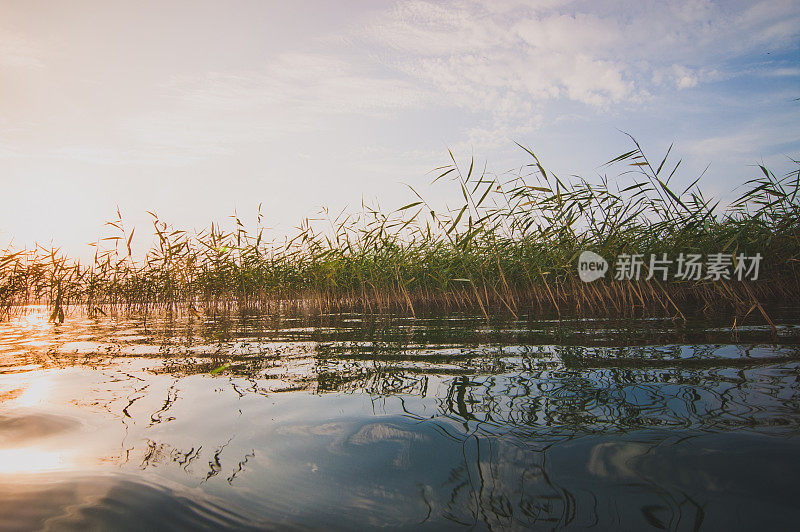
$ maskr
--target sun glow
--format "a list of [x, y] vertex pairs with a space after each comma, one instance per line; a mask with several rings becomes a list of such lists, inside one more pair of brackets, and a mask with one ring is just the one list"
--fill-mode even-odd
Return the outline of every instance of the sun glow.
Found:
[[41, 328], [49, 325], [49, 316], [48, 307], [45, 305], [30, 305], [26, 307], [24, 314], [23, 313], [18, 319], [19, 323], [32, 328]]
[[65, 453], [58, 451], [52, 451], [33, 448], [14, 448], [12, 449], [0, 449], [0, 475], [11, 474], [37, 473], [64, 469], [68, 466], [69, 461], [65, 459]]
[[43, 404], [49, 395], [52, 388], [52, 383], [48, 377], [42, 375], [31, 379], [30, 383], [23, 390], [21, 394], [12, 399], [14, 406], [31, 407]]

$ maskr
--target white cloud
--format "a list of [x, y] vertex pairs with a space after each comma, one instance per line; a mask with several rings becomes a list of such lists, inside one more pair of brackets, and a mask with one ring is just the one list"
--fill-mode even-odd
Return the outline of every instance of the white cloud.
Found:
[[[158, 163], [163, 160], [161, 153], [173, 153], [180, 164], [189, 163], [201, 158], [228, 153], [241, 145], [270, 141], [283, 136], [321, 130], [327, 127], [330, 117], [359, 115], [377, 118], [391, 118], [404, 109], [422, 107], [430, 97], [428, 93], [403, 80], [362, 72], [347, 62], [327, 55], [297, 54], [283, 54], [260, 70], [228, 72], [209, 72], [202, 75], [175, 77], [163, 86], [163, 96], [169, 110], [142, 114], [125, 119], [124, 128], [133, 139], [134, 146], [117, 151], [119, 162], [133, 161]], [[109, 151], [86, 153], [81, 146], [61, 153], [108, 162], [114, 159]]]
[[[586, 118], [600, 114], [641, 111], [654, 101], [673, 101], [678, 91], [694, 88], [701, 91], [704, 84], [748, 75], [753, 67], [739, 60], [796, 44], [800, 28], [800, 4], [786, 0], [757, 2], [696, 0], [621, 2], [539, 1], [508, 0], [492, 2], [461, 0], [445, 2], [417, 0], [402, 3], [379, 15], [363, 32], [376, 45], [385, 64], [423, 83], [439, 96], [437, 104], [455, 106], [471, 112], [473, 124], [453, 147], [467, 151], [474, 145], [493, 148], [524, 135], [546, 123], [557, 123], [566, 114]], [[695, 149], [717, 151], [732, 143], [699, 143]], [[775, 71], [792, 76], [793, 69]]]
[[788, 67], [784, 68], [778, 68], [767, 71], [763, 73], [764, 75], [778, 77], [795, 77], [800, 76], [800, 68], [794, 67]]
[[701, 77], [704, 80], [712, 79], [718, 75], [712, 71], [700, 71], [678, 64], [674, 64], [668, 67], [654, 69], [653, 73], [652, 80], [655, 85], [671, 85], [681, 89], [689, 88], [697, 86]]
[[[161, 85], [160, 101], [142, 105], [136, 113], [118, 113], [115, 134], [103, 139], [102, 146], [92, 146], [91, 138], [75, 139], [76, 144], [48, 150], [46, 155], [107, 164], [158, 163], [172, 159], [179, 165], [228, 152], [241, 145], [269, 141], [282, 136], [326, 129], [336, 117], [397, 118], [404, 110], [423, 109], [441, 113], [458, 108], [472, 113], [458, 140], [492, 148], [529, 132], [545, 123], [556, 123], [564, 116], [590, 116], [623, 109], [630, 110], [655, 97], [741, 74], [730, 67], [732, 56], [795, 43], [800, 27], [800, 8], [792, 1], [714, 2], [708, 0], [644, 1], [636, 4], [585, 2], [562, 0], [456, 0], [451, 2], [404, 1], [366, 21], [355, 40], [343, 39], [320, 53], [281, 53], [262, 66], [251, 63], [249, 70], [212, 71], [179, 75]], [[34, 44], [19, 34], [5, 32], [0, 35], [0, 66], [43, 68], [42, 57]], [[773, 65], [761, 75], [787, 76], [798, 75], [793, 65]], [[21, 151], [7, 144], [0, 155], [6, 157]], [[367, 38], [369, 50], [347, 49]]]
[[436, 3], [417, 0], [403, 3], [378, 18], [365, 32], [375, 43], [394, 51], [390, 64], [445, 93], [456, 104], [475, 111], [500, 109], [500, 113], [527, 112], [537, 102], [562, 99], [575, 101], [601, 109], [613, 104], [642, 101], [658, 90], [690, 88], [721, 75], [712, 64], [723, 63], [726, 58], [765, 46], [785, 46], [800, 33], [800, 9], [790, 2], [716, 3], [706, 0], [685, 0], [674, 2], [644, 2], [635, 6], [593, 3], [508, 1], [501, 4], [470, 2]]
[[62, 159], [97, 165], [140, 165], [170, 167], [177, 167], [186, 165], [211, 155], [216, 151], [213, 146], [204, 146], [205, 152], [201, 153], [197, 150], [185, 147], [181, 149], [174, 146], [160, 145], [150, 143], [124, 148], [112, 146], [105, 146], [78, 144], [65, 145], [54, 149], [41, 155], [58, 159]]
[[186, 105], [206, 110], [255, 112], [281, 110], [310, 114], [362, 114], [381, 117], [390, 116], [398, 110], [421, 105], [429, 95], [408, 82], [391, 77], [360, 72], [350, 63], [331, 56], [293, 53], [282, 55], [262, 70], [230, 73], [212, 72], [200, 77], [186, 77], [174, 79], [167, 88]]
[[800, 141], [800, 134], [790, 116], [775, 120], [757, 120], [747, 124], [746, 128], [723, 134], [698, 138], [688, 143], [687, 151], [693, 155], [707, 160], [738, 159], [744, 164], [752, 164], [757, 161], [747, 158], [756, 157], [771, 157], [781, 154], [780, 144], [797, 145]]
[[367, 35], [376, 41], [402, 51], [424, 56], [434, 56], [481, 51], [505, 44], [510, 45], [513, 41], [513, 37], [507, 29], [498, 24], [493, 18], [475, 16], [484, 9], [462, 4], [453, 5], [434, 3], [415, 0], [398, 4], [394, 9], [384, 14], [367, 26], [366, 31]]
[[160, 84], [160, 91], [137, 113], [119, 113], [111, 129], [104, 127], [105, 136], [98, 142], [89, 137], [65, 139], [61, 145], [40, 146], [28, 145], [18, 138], [15, 145], [0, 145], [0, 157], [29, 156], [65, 159], [101, 165], [119, 165], [136, 164], [178, 166], [233, 152], [243, 145], [268, 142], [287, 135], [320, 131], [331, 127], [331, 118], [361, 116], [382, 119], [393, 118], [402, 110], [422, 107], [430, 101], [430, 92], [413, 80], [403, 80], [399, 74], [376, 71], [375, 65], [360, 67], [329, 54], [283, 53], [259, 69], [228, 71], [213, 71], [192, 75], [175, 76]]
[[36, 45], [22, 34], [4, 29], [0, 29], [0, 67], [10, 67], [36, 69], [40, 69], [44, 67], [41, 57], [41, 53], [38, 49]]
[[593, 14], [579, 13], [575, 15], [551, 15], [540, 18], [530, 18], [519, 21], [514, 26], [514, 32], [528, 45], [536, 49], [565, 54], [584, 54], [592, 50], [599, 51], [619, 44], [623, 38], [619, 21], [612, 19], [605, 19]]

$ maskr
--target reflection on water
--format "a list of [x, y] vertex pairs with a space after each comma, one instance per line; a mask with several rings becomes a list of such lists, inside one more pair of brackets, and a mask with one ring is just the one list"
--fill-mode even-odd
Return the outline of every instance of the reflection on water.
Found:
[[787, 317], [779, 327], [780, 345], [768, 344], [770, 332], [757, 327], [731, 331], [720, 324], [676, 325], [663, 319], [620, 323], [600, 319], [566, 323], [545, 319], [491, 323], [469, 317], [418, 320], [326, 316], [314, 318], [248, 317], [198, 320], [72, 319], [58, 326], [33, 318], [0, 325], [0, 529], [126, 528], [361, 529], [365, 527], [517, 529], [531, 528], [670, 529], [787, 528], [797, 522], [800, 469], [800, 357], [797, 328]]

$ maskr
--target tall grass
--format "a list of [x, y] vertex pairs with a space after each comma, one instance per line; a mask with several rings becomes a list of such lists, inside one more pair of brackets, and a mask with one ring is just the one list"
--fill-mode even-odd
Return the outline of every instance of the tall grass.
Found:
[[[64, 320], [63, 309], [76, 304], [92, 313], [168, 311], [195, 314], [235, 310], [399, 311], [413, 315], [422, 310], [467, 309], [484, 313], [541, 312], [618, 315], [655, 311], [681, 317], [688, 311], [729, 308], [741, 316], [755, 312], [770, 321], [764, 306], [776, 301], [797, 301], [800, 252], [800, 168], [780, 178], [761, 165], [757, 177], [745, 183], [738, 198], [724, 208], [702, 193], [699, 178], [682, 188], [674, 186], [681, 164], [670, 159], [671, 147], [663, 158], [650, 161], [634, 138], [631, 150], [607, 162], [606, 169], [617, 168], [619, 175], [612, 179], [562, 179], [546, 170], [534, 152], [521, 146], [530, 160], [517, 174], [500, 178], [477, 168], [474, 159], [461, 166], [451, 152], [449, 163], [437, 169], [434, 181], [449, 182], [459, 198], [455, 208], [437, 208], [411, 187], [409, 204], [389, 213], [363, 205], [361, 211], [301, 222], [296, 234], [281, 241], [265, 241], [261, 227], [250, 232], [235, 214], [234, 229], [225, 231], [215, 224], [197, 233], [176, 229], [153, 213], [154, 246], [140, 259], [130, 250], [134, 229], [126, 227], [120, 214], [107, 224], [113, 235], [95, 241], [96, 255], [90, 264], [79, 264], [56, 249], [36, 248], [0, 251], [0, 317], [34, 301], [51, 305], [53, 321]], [[590, 284], [579, 281], [575, 262], [580, 251], [589, 249], [610, 259], [620, 254], [741, 253], [763, 255], [760, 281], [616, 281], [608, 277]]]

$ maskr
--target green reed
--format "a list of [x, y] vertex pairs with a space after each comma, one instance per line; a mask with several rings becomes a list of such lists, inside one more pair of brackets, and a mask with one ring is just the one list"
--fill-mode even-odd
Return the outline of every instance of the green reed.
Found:
[[[451, 152], [449, 163], [437, 169], [435, 181], [449, 182], [457, 192], [455, 208], [437, 208], [411, 187], [409, 204], [389, 213], [363, 204], [360, 211], [303, 220], [294, 235], [278, 242], [264, 240], [259, 209], [257, 230], [249, 230], [235, 214], [231, 231], [214, 224], [198, 233], [176, 229], [153, 213], [153, 245], [143, 258], [137, 258], [130, 248], [135, 229], [126, 227], [120, 214], [107, 224], [113, 234], [95, 242], [96, 254], [91, 264], [80, 264], [55, 249], [0, 250], [0, 317], [35, 302], [50, 304], [54, 321], [64, 320], [63, 308], [77, 304], [93, 315], [114, 312], [182, 311], [197, 315], [207, 312], [238, 310], [402, 311], [414, 316], [420, 309], [518, 313], [538, 310], [557, 313], [606, 314], [661, 312], [680, 317], [687, 311], [729, 308], [742, 315], [756, 311], [770, 322], [762, 302], [797, 300], [800, 251], [800, 170], [778, 177], [761, 165], [757, 177], [745, 184], [739, 197], [724, 209], [701, 191], [699, 178], [681, 188], [674, 186], [681, 162], [671, 160], [671, 148], [657, 161], [649, 159], [632, 136], [632, 149], [605, 164], [623, 170], [615, 179], [562, 179], [545, 169], [534, 152], [522, 146], [530, 160], [517, 175], [494, 176], [476, 166], [474, 159], [461, 166]], [[739, 253], [763, 255], [760, 281], [614, 281], [611, 276], [587, 285], [577, 279], [576, 256], [586, 248], [610, 259], [620, 254]]]

